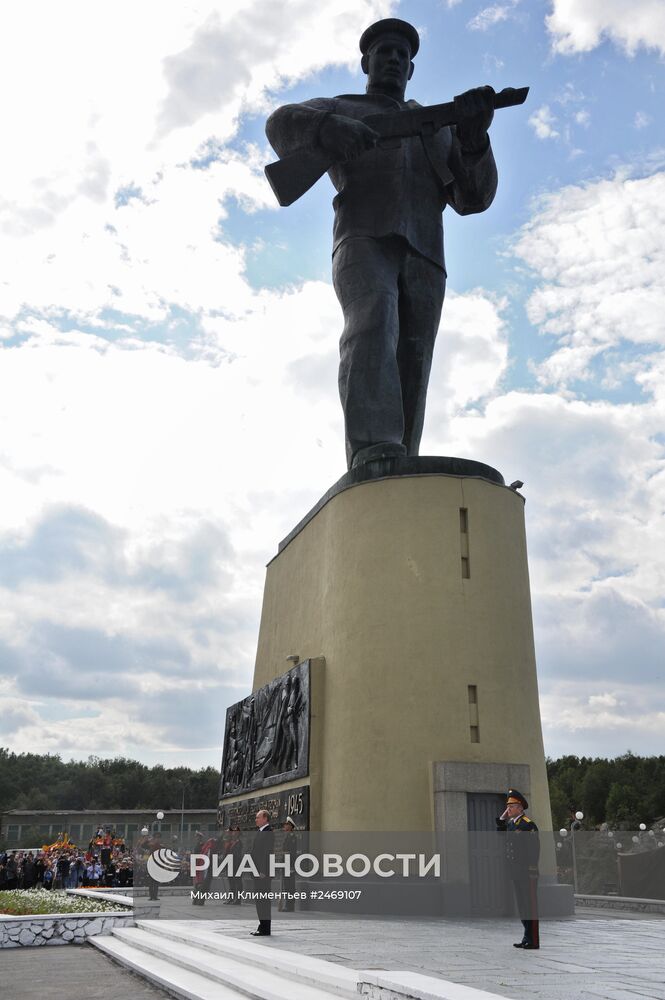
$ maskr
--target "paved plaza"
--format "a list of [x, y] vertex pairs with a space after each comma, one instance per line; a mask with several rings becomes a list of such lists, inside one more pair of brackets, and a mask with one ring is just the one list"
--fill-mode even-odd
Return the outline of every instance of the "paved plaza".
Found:
[[[494, 992], [509, 998], [535, 998], [552, 1000], [665, 1000], [665, 919], [650, 915], [584, 910], [575, 918], [541, 922], [541, 950], [533, 953], [512, 948], [512, 942], [521, 939], [521, 926], [516, 919], [430, 920], [333, 918], [315, 912], [287, 914], [273, 913], [273, 936], [260, 942], [267, 947], [280, 947], [359, 969], [368, 968], [411, 970]], [[206, 907], [193, 907], [183, 898], [167, 897], [161, 901], [162, 918], [183, 919], [192, 910], [198, 911], [195, 919], [225, 918], [215, 924], [221, 932], [240, 936], [254, 929], [253, 907], [246, 905], [236, 908], [214, 903], [206, 915]]]
[[[551, 1000], [665, 1000], [665, 922], [661, 919], [623, 919], [602, 914], [542, 923], [541, 951], [527, 952], [512, 948], [512, 942], [521, 938], [521, 925], [514, 920], [429, 921], [332, 919], [302, 918], [275, 920], [272, 937], [261, 942], [266, 947], [280, 947], [356, 968], [411, 970], [497, 993], [508, 998]], [[221, 932], [238, 935], [238, 927], [226, 921], [218, 925]]]
[[95, 1000], [165, 1000], [169, 995], [116, 964], [89, 945], [49, 947], [3, 949], [0, 959], [0, 997], [4, 1000]]
[[[512, 948], [512, 941], [519, 939], [519, 924], [514, 920], [420, 920], [338, 917], [314, 913], [274, 914], [273, 936], [260, 942], [261, 947], [287, 949], [358, 969], [410, 970], [487, 990], [513, 1000], [665, 1000], [665, 923], [662, 918], [586, 911], [574, 919], [552, 920], [542, 923], [542, 946], [540, 952], [525, 952]], [[32, 1000], [47, 994], [54, 1000], [154, 1000], [166, 996], [88, 947], [5, 950], [2, 957], [3, 982], [13, 984], [7, 1000]], [[256, 924], [251, 905], [233, 908], [217, 904], [193, 908], [187, 899], [166, 896], [162, 901], [162, 917], [206, 922], [206, 929], [245, 939]]]

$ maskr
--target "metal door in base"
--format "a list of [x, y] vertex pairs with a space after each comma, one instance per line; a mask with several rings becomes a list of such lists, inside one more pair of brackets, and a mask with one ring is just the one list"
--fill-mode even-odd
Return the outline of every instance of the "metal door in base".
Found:
[[505, 839], [496, 830], [496, 818], [505, 810], [505, 795], [490, 793], [467, 793], [467, 814], [469, 837], [469, 863], [470, 905], [472, 914], [476, 916], [502, 916], [511, 912], [512, 898], [507, 885], [505, 866]]

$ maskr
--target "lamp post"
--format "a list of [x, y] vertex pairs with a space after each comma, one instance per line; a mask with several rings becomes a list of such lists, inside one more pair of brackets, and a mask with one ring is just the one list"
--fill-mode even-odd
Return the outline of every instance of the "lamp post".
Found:
[[571, 825], [571, 831], [574, 877], [574, 890], [576, 894], [578, 891], [578, 885], [577, 872], [576, 857], [575, 838], [574, 834], [576, 830], [580, 829], [582, 820], [584, 819], [584, 815], [582, 811], [576, 811], [575, 816], [575, 821]]
[[[575, 837], [575, 831], [581, 828], [581, 822], [584, 818], [584, 814], [580, 811], [576, 811], [570, 825], [573, 873], [574, 893], [578, 894], [578, 882], [576, 858]], [[563, 838], [568, 835], [568, 831], [564, 829], [560, 829], [560, 834]]]
[[185, 781], [181, 779], [177, 779], [178, 783], [180, 783], [182, 787], [180, 818], [180, 844], [182, 847], [184, 835], [184, 817], [185, 795]]
[[165, 815], [162, 810], [158, 810], [155, 814], [155, 818], [152, 820], [147, 820], [144, 824], [141, 830], [142, 836], [147, 836], [152, 833], [153, 834], [157, 833], [158, 824], [163, 820]]
[[[568, 837], [568, 830], [565, 828], [561, 828], [559, 831], [559, 835], [564, 843]], [[574, 884], [576, 885], [576, 877], [574, 861], [574, 853], [573, 856], [573, 872]], [[574, 892], [576, 890], [576, 886], [575, 888]]]

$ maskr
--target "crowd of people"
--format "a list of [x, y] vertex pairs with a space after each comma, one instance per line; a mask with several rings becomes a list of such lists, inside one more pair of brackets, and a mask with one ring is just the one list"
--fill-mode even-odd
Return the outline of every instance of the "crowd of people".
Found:
[[0, 890], [27, 889], [41, 889], [45, 890], [87, 887], [116, 887], [125, 888], [133, 885], [133, 858], [123, 839], [116, 836], [114, 831], [100, 828], [84, 850], [71, 842], [66, 834], [62, 834], [56, 842], [36, 850], [19, 850], [0, 853]]
[[[190, 853], [222, 857], [232, 856], [234, 870], [238, 865], [245, 849], [240, 827], [232, 824], [226, 831], [218, 833], [195, 831], [192, 844], [179, 846], [176, 836], [168, 845], [163, 843], [158, 831], [140, 836], [131, 849], [113, 830], [100, 828], [85, 849], [71, 842], [66, 833], [60, 834], [56, 842], [36, 850], [0, 851], [0, 890], [29, 889], [111, 888], [127, 889], [135, 885], [148, 887], [151, 898], [157, 898], [158, 886], [147, 874], [147, 860], [153, 852], [167, 846], [179, 857], [180, 870], [170, 886], [192, 886], [196, 890], [209, 890], [212, 880], [212, 866], [192, 877], [190, 869]], [[229, 893], [226, 905], [240, 905], [243, 876], [227, 876]], [[283, 828], [285, 835], [282, 851], [295, 852], [294, 822], [289, 818]], [[293, 892], [294, 875], [283, 878], [283, 888]], [[193, 904], [203, 905], [203, 896], [194, 893]], [[280, 908], [291, 909], [293, 904], [280, 904]]]
[[[242, 854], [242, 845], [240, 828], [236, 826], [230, 826], [223, 836], [210, 835], [207, 839], [203, 834], [197, 832], [196, 836], [195, 853], [208, 856], [211, 862], [214, 854], [223, 858], [230, 855], [233, 859], [233, 869], [239, 865]], [[243, 889], [242, 876], [230, 875], [228, 879], [230, 895], [226, 905], [240, 905], [239, 892]], [[209, 891], [212, 881], [212, 865], [204, 872], [197, 872], [193, 880], [193, 889], [200, 891]], [[204, 898], [195, 892], [192, 896], [192, 905], [204, 905]]]

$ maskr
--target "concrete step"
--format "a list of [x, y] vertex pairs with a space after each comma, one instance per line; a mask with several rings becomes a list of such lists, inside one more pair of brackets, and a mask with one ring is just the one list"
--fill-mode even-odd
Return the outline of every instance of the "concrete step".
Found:
[[354, 998], [358, 996], [358, 974], [355, 970], [330, 962], [283, 949], [237, 938], [225, 933], [219, 933], [190, 921], [164, 921], [138, 920], [137, 927], [174, 942], [183, 942], [220, 956], [224, 956], [277, 974], [291, 980], [322, 988], [339, 997]]
[[253, 960], [263, 949], [257, 945], [244, 949], [241, 957], [233, 957], [201, 946], [200, 938], [204, 935], [195, 932], [187, 935], [187, 940], [158, 932], [162, 927], [154, 928], [155, 921], [149, 929], [140, 927], [120, 929], [110, 937], [93, 938], [91, 942], [112, 957], [179, 996], [194, 1000], [208, 1000], [213, 997], [225, 998], [247, 996], [257, 1000], [338, 1000], [339, 994], [333, 994], [319, 984], [288, 978], [263, 964], [259, 965]]
[[436, 1000], [505, 1000], [502, 996], [469, 986], [435, 978], [411, 971], [359, 972], [360, 979], [359, 994], [369, 1000]]
[[113, 935], [91, 938], [90, 943], [116, 961], [183, 1000], [237, 1000], [243, 996], [255, 1000], [332, 1000], [362, 996], [369, 1000], [503, 1000], [497, 994], [408, 971], [353, 970], [319, 959], [283, 950], [268, 942], [259, 943], [242, 940], [210, 927], [203, 928], [199, 922], [141, 920], [136, 927], [114, 929]]
[[169, 961], [148, 955], [110, 935], [91, 938], [89, 943], [121, 965], [130, 969], [146, 980], [161, 987], [176, 997], [186, 1000], [238, 1000], [239, 995], [237, 990], [224, 986], [205, 977], [179, 968]]

